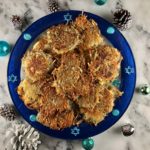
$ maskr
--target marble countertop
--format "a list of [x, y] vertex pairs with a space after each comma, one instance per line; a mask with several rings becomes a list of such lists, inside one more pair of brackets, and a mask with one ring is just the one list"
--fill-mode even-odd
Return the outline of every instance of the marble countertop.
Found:
[[[128, 109], [124, 115], [115, 125], [105, 132], [92, 138], [95, 140], [95, 145], [94, 150], [134, 150], [150, 150], [150, 96], [143, 96], [135, 92], [132, 102]], [[132, 13], [133, 17], [133, 25], [131, 29], [126, 31], [122, 32], [128, 41], [132, 49], [135, 58], [137, 69], [137, 87], [142, 84], [149, 83], [150, 85], [150, 63], [149, 59], [150, 55], [150, 18], [149, 20], [150, 12], [149, 8], [150, 6], [150, 0], [122, 0], [122, 4], [123, 8], [128, 9]], [[43, 0], [4, 0], [6, 1], [0, 0], [0, 18], [1, 22], [0, 29], [0, 40], [5, 40], [14, 45], [17, 39], [21, 33], [13, 28], [10, 18], [13, 14], [22, 15], [29, 9], [31, 9], [32, 18], [31, 22], [33, 22], [39, 18], [49, 13], [47, 6], [47, 1]], [[116, 3], [120, 0], [109, 0], [105, 5], [101, 6], [96, 5], [93, 0], [59, 0], [61, 8], [66, 9], [72, 9], [88, 11], [96, 14], [103, 17], [111, 22], [113, 16], [112, 11], [115, 11]], [[39, 148], [39, 150], [82, 150], [81, 141], [68, 141], [57, 139], [41, 134], [42, 144]], [[7, 78], [6, 74], [7, 70], [7, 64], [9, 59], [9, 55], [5, 57], [0, 57], [0, 104], [7, 103], [12, 103], [8, 90], [7, 83]], [[128, 137], [123, 136], [120, 131], [120, 127], [126, 123], [132, 123], [135, 127], [135, 132], [132, 136]], [[0, 118], [1, 125], [0, 126], [0, 143], [1, 147], [0, 150], [4, 150], [3, 143], [5, 142], [4, 138], [6, 122], [3, 118]]]

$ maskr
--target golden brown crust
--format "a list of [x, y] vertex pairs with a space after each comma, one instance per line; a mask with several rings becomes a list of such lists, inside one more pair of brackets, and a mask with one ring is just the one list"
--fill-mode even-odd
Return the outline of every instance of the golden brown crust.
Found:
[[17, 91], [20, 97], [23, 101], [26, 106], [30, 109], [39, 109], [40, 105], [39, 97], [40, 99], [39, 93], [40, 93], [39, 89], [36, 84], [31, 83], [30, 81], [25, 79], [26, 80], [23, 80], [20, 84], [17, 89]]
[[42, 93], [43, 95], [41, 97], [41, 101], [42, 101], [44, 106], [46, 106], [48, 104], [50, 108], [51, 106], [51, 111], [53, 111], [53, 109], [56, 110], [62, 111], [66, 109], [70, 109], [69, 101], [68, 101], [66, 97], [62, 96], [57, 94], [55, 88], [51, 87], [52, 86], [46, 83], [48, 85], [44, 85], [42, 89]]
[[[117, 97], [121, 96], [123, 94], [116, 88], [111, 86], [107, 87], [102, 87], [102, 86], [97, 89], [96, 91], [97, 101], [90, 101], [92, 100], [92, 96], [94, 96], [95, 95], [90, 95], [90, 97], [87, 97], [82, 100], [79, 105], [80, 105], [80, 109], [81, 113], [83, 113], [85, 121], [96, 125], [103, 120], [108, 113], [112, 111], [114, 105], [114, 101], [115, 101]], [[87, 99], [89, 98], [90, 100]], [[96, 99], [95, 97], [94, 99]], [[94, 102], [94, 106], [93, 104]]]
[[90, 49], [89, 52], [91, 60], [91, 62], [89, 64], [89, 68], [91, 73], [94, 77], [95, 78], [99, 79], [101, 84], [109, 83], [110, 82], [114, 80], [119, 74], [120, 65], [122, 58], [122, 57], [119, 51], [116, 49], [110, 46], [106, 45], [102, 46], [101, 46], [94, 49]]
[[68, 53], [62, 56], [61, 66], [53, 71], [53, 74], [56, 79], [53, 84], [53, 87], [55, 87], [58, 94], [64, 93], [68, 93], [72, 92], [75, 87], [77, 86], [77, 82], [79, 79], [82, 73], [81, 62], [79, 55], [74, 53]]
[[[54, 115], [53, 113], [53, 115], [48, 112], [48, 110], [51, 110], [47, 107], [43, 107], [43, 109], [41, 109], [41, 110], [38, 114], [37, 118], [39, 122], [46, 126], [52, 128], [50, 129], [58, 130], [66, 128], [72, 126], [74, 123], [74, 112], [72, 110], [61, 112], [61, 113], [56, 111]], [[44, 112], [46, 111], [47, 113]]]
[[22, 61], [23, 67], [25, 71], [25, 74], [27, 78], [33, 81], [37, 81], [38, 80], [47, 74], [53, 67], [53, 62], [54, 62], [51, 56], [51, 55], [43, 53], [44, 52], [31, 52], [33, 51], [29, 52], [23, 57]]
[[81, 41], [79, 47], [80, 48], [85, 50], [91, 48], [95, 47], [99, 45], [102, 45], [104, 43], [103, 38], [98, 27], [96, 22], [93, 20], [92, 19], [90, 20], [87, 19], [87, 16], [83, 15], [79, 15], [81, 16], [77, 17], [74, 23], [76, 27], [79, 31], [81, 34]]
[[70, 98], [74, 101], [77, 101], [79, 97], [84, 96], [90, 95], [88, 94], [92, 91], [90, 90], [93, 89], [93, 85], [92, 82], [93, 82], [91, 77], [87, 74], [86, 73], [82, 73], [82, 75], [77, 82], [76, 85], [73, 90], [69, 93], [67, 93], [69, 97], [72, 97]]
[[51, 27], [51, 28], [47, 30], [47, 33], [48, 39], [50, 42], [51, 48], [53, 52], [59, 54], [63, 54], [68, 52], [71, 51], [76, 48], [76, 47], [79, 43], [79, 34], [77, 30], [71, 25], [66, 25], [62, 24], [60, 25]]
[[48, 92], [49, 94], [49, 86], [50, 88], [53, 81], [53, 78], [48, 76], [43, 78], [42, 79], [35, 82], [33, 82], [30, 80], [26, 79], [22, 80], [17, 89], [18, 94], [20, 97], [24, 102], [27, 107], [31, 109], [35, 109], [38, 110], [43, 104], [42, 98], [40, 98], [44, 95], [45, 96]]
[[62, 129], [68, 127], [72, 125], [74, 121], [74, 114], [72, 109], [71, 111], [71, 108], [69, 104], [69, 100], [65, 97], [58, 95], [57, 94], [54, 87], [53, 89], [49, 84], [49, 87], [47, 86], [44, 87], [43, 90], [44, 93], [42, 97], [41, 98], [42, 104], [43, 104], [38, 114], [38, 121], [47, 126], [53, 129]]
[[48, 37], [46, 36], [40, 36], [40, 38], [35, 42], [33, 46], [32, 51], [42, 52], [51, 53], [51, 49], [50, 44], [48, 40]]

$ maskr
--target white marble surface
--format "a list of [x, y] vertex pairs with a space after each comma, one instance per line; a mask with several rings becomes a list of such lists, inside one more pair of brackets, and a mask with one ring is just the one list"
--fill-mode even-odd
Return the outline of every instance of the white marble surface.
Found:
[[[94, 150], [146, 150], [150, 150], [150, 96], [142, 96], [135, 92], [132, 102], [127, 111], [121, 119], [111, 128], [102, 134], [93, 137], [95, 141], [95, 145]], [[133, 26], [130, 30], [122, 32], [130, 44], [134, 54], [137, 67], [137, 86], [144, 83], [150, 83], [150, 69], [149, 67], [150, 63], [149, 59], [150, 55], [150, 8], [150, 0], [122, 0], [123, 7], [127, 9], [132, 13], [134, 21], [133, 22]], [[0, 0], [0, 40], [6, 40], [13, 45], [16, 41], [21, 32], [13, 29], [10, 19], [13, 14], [22, 15], [30, 8], [32, 10], [31, 14], [33, 17], [32, 22], [45, 15], [49, 13], [46, 0]], [[110, 21], [112, 20], [112, 13], [115, 9], [117, 0], [108, 0], [107, 4], [103, 6], [98, 6], [94, 4], [94, 0], [59, 0], [60, 4], [63, 9], [72, 9], [83, 10], [91, 12], [101, 16], [105, 18]], [[41, 138], [43, 143], [38, 150], [80, 150], [82, 149], [80, 141], [68, 141], [56, 139], [42, 134]], [[6, 78], [7, 64], [9, 59], [9, 55], [5, 57], [0, 57], [0, 104], [5, 103], [12, 103], [8, 90], [7, 85], [7, 76]], [[132, 123], [135, 127], [135, 134], [129, 137], [125, 137], [121, 134], [120, 130], [120, 126], [128, 122]], [[8, 124], [4, 119], [0, 118], [0, 150], [5, 150], [4, 145], [4, 140], [6, 143], [4, 136], [6, 128], [6, 124]]]

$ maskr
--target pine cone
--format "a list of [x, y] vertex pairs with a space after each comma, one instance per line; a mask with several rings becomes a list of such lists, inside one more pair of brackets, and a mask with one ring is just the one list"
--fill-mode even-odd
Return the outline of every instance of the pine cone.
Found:
[[9, 127], [6, 132], [5, 137], [5, 148], [8, 150], [38, 150], [38, 147], [41, 143], [40, 139], [40, 135], [38, 131], [37, 131], [29, 125], [28, 125], [21, 123], [13, 123], [12, 126]]
[[11, 121], [15, 119], [16, 118], [16, 114], [14, 106], [10, 104], [5, 104], [1, 106], [0, 107], [0, 116], [4, 117], [6, 120]]
[[127, 10], [121, 9], [117, 11], [114, 13], [114, 23], [113, 23], [117, 28], [121, 30], [125, 30], [130, 28], [132, 24], [132, 17], [129, 11]]
[[48, 3], [48, 7], [51, 13], [52, 12], [53, 13], [59, 11], [60, 10], [59, 5], [57, 0], [49, 0]]
[[15, 29], [22, 30], [24, 22], [22, 18], [21, 17], [17, 15], [13, 15], [12, 18], [12, 22], [14, 26]]

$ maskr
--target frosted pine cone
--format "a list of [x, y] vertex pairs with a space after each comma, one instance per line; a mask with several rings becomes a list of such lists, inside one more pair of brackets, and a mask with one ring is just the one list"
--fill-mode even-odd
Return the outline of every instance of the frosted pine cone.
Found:
[[52, 12], [53, 13], [59, 11], [60, 10], [59, 5], [57, 0], [48, 0], [48, 7], [51, 13]]
[[13, 15], [12, 18], [12, 22], [14, 26], [15, 29], [22, 30], [24, 24], [24, 20], [19, 16], [17, 15]]
[[9, 127], [7, 131], [6, 132], [6, 137], [5, 139], [6, 143], [5, 148], [8, 150], [36, 150], [38, 149], [38, 145], [41, 144], [41, 141], [39, 140], [40, 136], [40, 134], [33, 128], [29, 125], [28, 125], [21, 123], [14, 123], [10, 128]]
[[15, 119], [16, 117], [16, 112], [14, 106], [10, 104], [4, 104], [0, 106], [0, 116], [4, 117], [6, 120], [11, 121]]
[[125, 30], [130, 28], [132, 24], [132, 17], [129, 11], [124, 9], [119, 9], [121, 10], [117, 10], [114, 14], [114, 20], [113, 24], [119, 29], [121, 30]]

